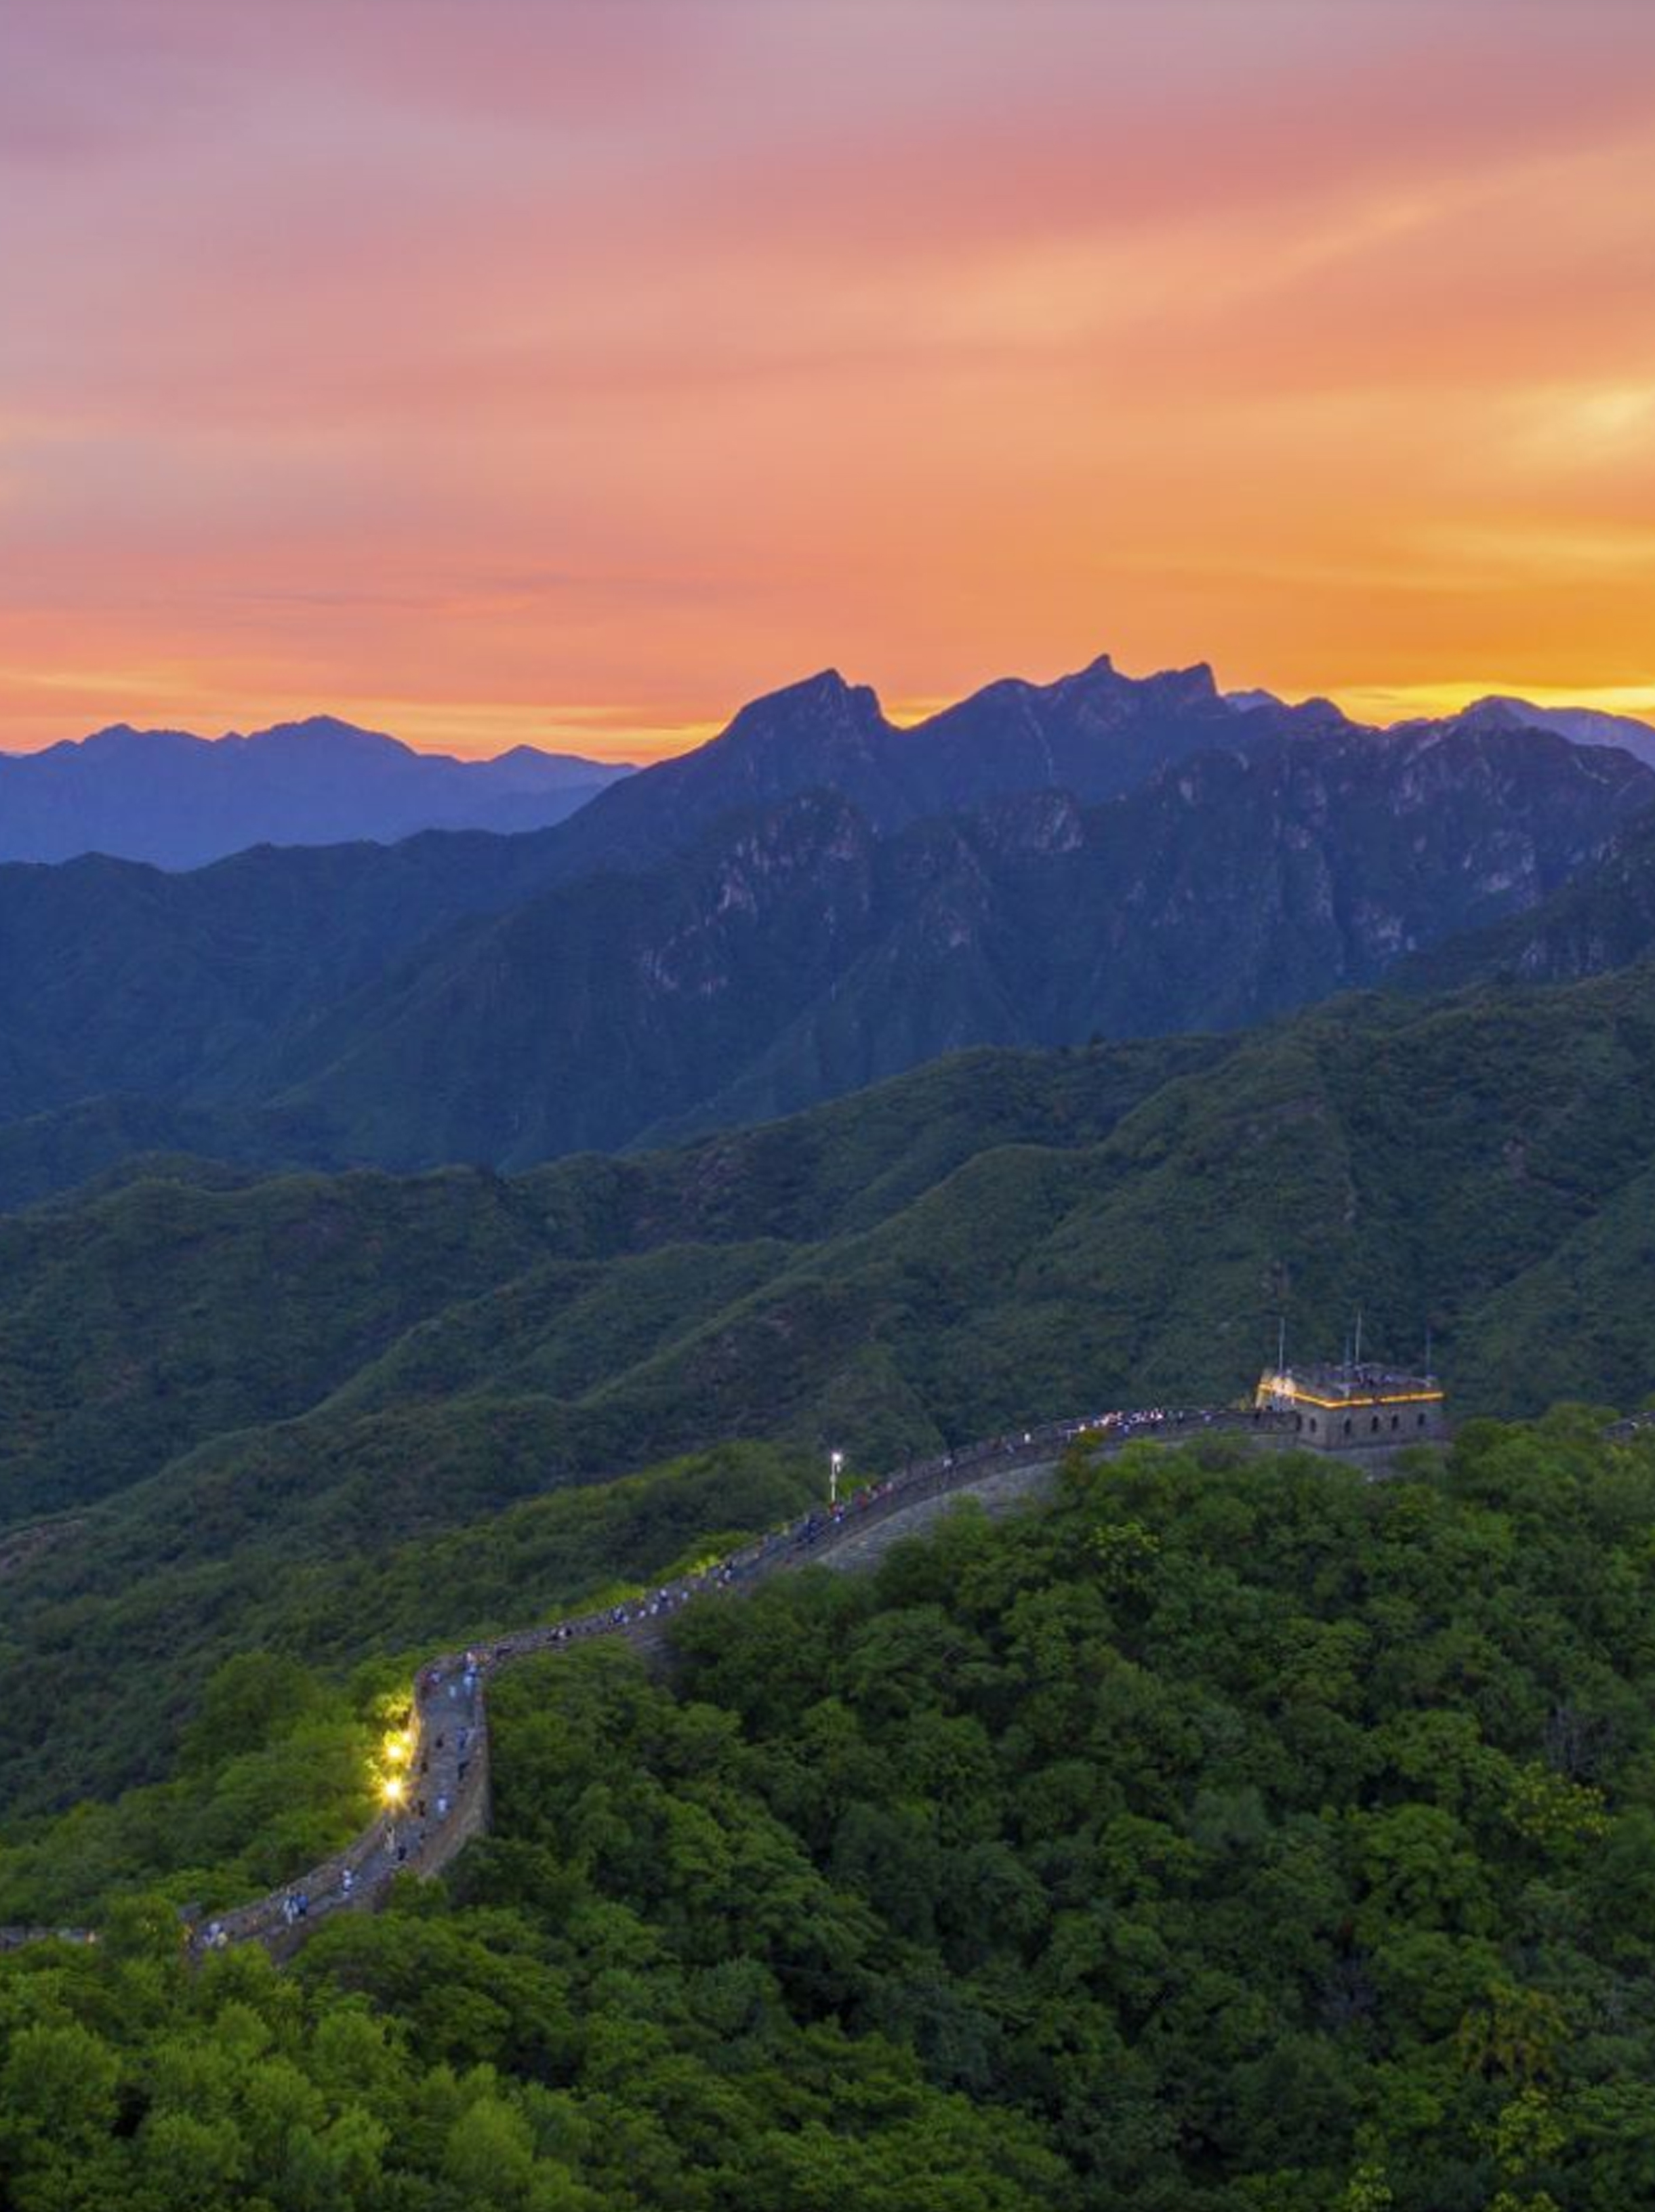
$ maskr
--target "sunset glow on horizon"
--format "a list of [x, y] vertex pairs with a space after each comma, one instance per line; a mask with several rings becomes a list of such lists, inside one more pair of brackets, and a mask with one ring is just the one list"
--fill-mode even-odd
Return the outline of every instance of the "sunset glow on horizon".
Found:
[[491, 754], [519, 742], [637, 761], [702, 741], [751, 696], [835, 665], [905, 720], [1002, 674], [1050, 679], [1107, 652], [1130, 673], [1208, 659], [1226, 688], [1328, 695], [1364, 720], [1448, 710], [1492, 690], [1655, 718], [1655, 21], [1628, 0], [293, 0], [278, 10], [193, 0], [15, 0], [0, 31], [0, 748], [31, 749], [120, 720], [222, 732], [326, 711], [441, 750]]

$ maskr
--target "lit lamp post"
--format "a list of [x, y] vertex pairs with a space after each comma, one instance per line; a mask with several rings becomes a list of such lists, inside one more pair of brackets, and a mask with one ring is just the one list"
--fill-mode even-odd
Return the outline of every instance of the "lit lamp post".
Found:
[[841, 1450], [834, 1449], [829, 1455], [830, 1485], [829, 1491], [831, 1508], [837, 1506], [839, 1478], [844, 1464], [844, 1455]]

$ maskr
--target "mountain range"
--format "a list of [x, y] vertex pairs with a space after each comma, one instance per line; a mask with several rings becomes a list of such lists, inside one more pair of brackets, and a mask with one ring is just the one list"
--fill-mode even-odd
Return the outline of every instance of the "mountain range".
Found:
[[[563, 822], [630, 769], [521, 745], [490, 761], [419, 753], [395, 738], [326, 715], [216, 739], [123, 724], [28, 755], [0, 755], [0, 860], [57, 862], [94, 853], [184, 871], [256, 846], [390, 842], [433, 828], [520, 833]], [[855, 801], [881, 831], [1011, 790], [1056, 785], [1087, 801], [1114, 794], [1186, 752], [1237, 739], [1232, 714], [1205, 665], [1135, 681], [1118, 675], [1105, 655], [1084, 672], [1044, 686], [1007, 678], [910, 729], [888, 722], [873, 693], [828, 672], [744, 708], [719, 738], [652, 770], [648, 803], [603, 815], [568, 855], [570, 866], [636, 865], [734, 808], [776, 801], [825, 782]], [[1270, 700], [1266, 713], [1273, 726], [1340, 726], [1344, 718], [1323, 701], [1297, 709]], [[667, 845], [640, 829], [671, 823]]]
[[1090, 808], [1056, 791], [1025, 793], [881, 836], [848, 799], [820, 792], [724, 823], [680, 859], [644, 874], [567, 883], [457, 931], [288, 1037], [246, 1088], [220, 1093], [315, 1116], [341, 1154], [404, 1168], [460, 1157], [515, 1167], [571, 1151], [645, 1142], [794, 1110], [969, 1044], [1036, 1044], [1244, 1027], [1336, 990], [1377, 981], [1402, 954], [1543, 896], [1604, 845], [1617, 823], [1655, 799], [1655, 778], [1618, 754], [1584, 755], [1549, 737], [1386, 744], [1354, 734], [1256, 742], [1241, 754], [1202, 754], [1118, 799]]
[[1236, 1028], [1413, 967], [1452, 940], [1532, 917], [1615, 858], [1655, 799], [1655, 773], [1625, 752], [1475, 714], [1382, 732], [1352, 725], [1331, 708], [1226, 702], [1204, 666], [1135, 682], [1103, 659], [1056, 685], [998, 684], [910, 731], [886, 722], [873, 695], [830, 672], [751, 705], [709, 745], [613, 783], [560, 824], [526, 835], [429, 833], [397, 843], [254, 850], [181, 874], [104, 858], [0, 868], [0, 1204], [22, 1204], [100, 1171], [132, 1150], [197, 1151], [240, 1164], [525, 1165], [573, 1150], [631, 1146], [796, 1109], [957, 1048]]
[[1057, 789], [1086, 805], [1117, 796], [1194, 753], [1236, 748], [1272, 735], [1340, 732], [1351, 726], [1336, 708], [1322, 701], [1239, 714], [1226, 701], [1205, 663], [1136, 680], [1121, 674], [1105, 654], [1083, 670], [1045, 685], [1004, 678], [912, 726], [891, 724], [871, 688], [851, 684], [832, 669], [746, 705], [720, 735], [701, 748], [651, 768], [632, 793], [612, 793], [563, 842], [562, 851], [581, 867], [630, 866], [682, 846], [690, 836], [733, 811], [768, 806], [818, 787], [833, 790], [852, 803], [881, 836], [929, 817], [958, 812], [1013, 793]]
[[332, 844], [364, 838], [388, 843], [428, 829], [479, 829], [507, 833], [544, 827], [566, 818], [599, 791], [630, 772], [625, 767], [520, 745], [492, 759], [472, 761], [419, 752], [387, 735], [321, 716], [209, 740], [184, 732], [117, 726], [27, 755], [0, 755], [0, 860], [61, 861], [95, 852], [175, 870], [195, 868], [252, 846]]
[[[210, 740], [180, 731], [116, 726], [27, 755], [0, 754], [0, 860], [62, 861], [94, 852], [183, 871], [253, 847], [396, 841], [429, 829], [481, 829], [508, 835], [554, 825], [631, 772], [626, 767], [520, 745], [490, 760], [465, 760], [417, 751], [392, 737], [325, 715]], [[1135, 681], [1120, 675], [1108, 656], [1047, 685], [1006, 678], [910, 728], [890, 723], [871, 690], [848, 684], [833, 671], [751, 704], [710, 744], [654, 770], [647, 817], [682, 805], [681, 830], [703, 828], [731, 808], [775, 802], [822, 782], [851, 799], [880, 833], [928, 814], [955, 811], [1013, 789], [1062, 788], [1085, 804], [1116, 795], [1190, 752], [1232, 745], [1256, 732], [1346, 732], [1355, 726], [1325, 699], [1293, 707], [1265, 690], [1221, 694], [1205, 664]], [[1629, 717], [1490, 696], [1442, 723], [1399, 723], [1399, 731], [1548, 729], [1579, 744], [1616, 746], [1655, 767], [1655, 730]], [[624, 809], [593, 824], [583, 848], [586, 864], [633, 865], [636, 823]], [[642, 857], [658, 857], [661, 848], [646, 839]]]

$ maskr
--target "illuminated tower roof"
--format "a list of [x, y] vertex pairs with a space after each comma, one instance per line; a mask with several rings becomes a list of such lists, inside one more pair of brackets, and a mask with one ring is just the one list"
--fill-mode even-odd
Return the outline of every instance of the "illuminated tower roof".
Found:
[[1443, 1440], [1447, 1435], [1445, 1390], [1437, 1377], [1369, 1362], [1275, 1367], [1266, 1370], [1260, 1378], [1254, 1401], [1257, 1408], [1293, 1416], [1296, 1438], [1309, 1448], [1341, 1452], [1396, 1449], [1407, 1443]]

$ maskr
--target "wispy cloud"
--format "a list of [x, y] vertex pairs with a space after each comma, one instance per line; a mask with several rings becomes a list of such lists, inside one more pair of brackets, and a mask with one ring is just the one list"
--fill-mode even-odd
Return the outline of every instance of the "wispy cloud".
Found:
[[294, 0], [277, 11], [198, 0], [13, 0], [0, 21], [0, 744], [69, 734], [124, 681], [149, 678], [131, 709], [214, 726], [253, 720], [260, 702], [375, 708], [419, 742], [486, 714], [519, 732], [588, 710], [638, 744], [669, 744], [716, 721], [749, 690], [831, 659], [907, 699], [945, 696], [1010, 667], [1050, 673], [1108, 645], [1139, 665], [1202, 655], [1278, 689], [1634, 687], [1649, 676], [1647, 534], [1655, 491], [1655, 12], [1611, 0], [1556, 7], [1464, 0], [1166, 0], [1165, 5], [776, 0]]

